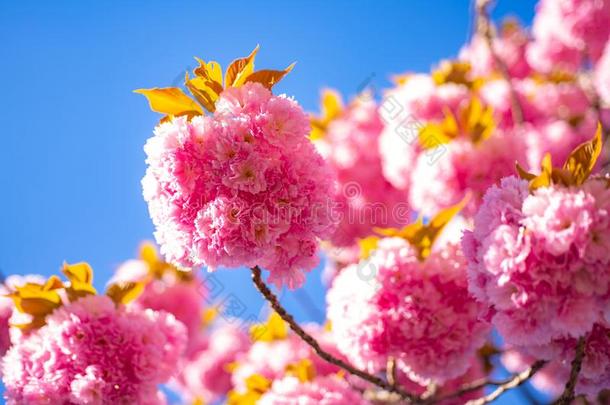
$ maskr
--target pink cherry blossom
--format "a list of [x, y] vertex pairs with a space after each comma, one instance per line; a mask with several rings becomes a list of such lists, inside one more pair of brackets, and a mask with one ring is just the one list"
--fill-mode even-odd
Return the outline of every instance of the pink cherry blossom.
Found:
[[424, 384], [431, 380], [441, 383], [464, 374], [469, 366], [468, 360], [484, 342], [489, 331], [488, 324], [478, 319], [483, 309], [467, 292], [465, 261], [456, 244], [449, 244], [435, 251], [423, 262], [418, 261], [416, 251], [402, 238], [387, 238], [381, 240], [377, 249], [370, 259], [348, 267], [335, 279], [327, 297], [328, 305], [328, 318], [332, 323], [332, 330], [338, 349], [357, 366], [374, 373], [384, 368], [389, 357], [397, 359], [397, 366], [413, 380]]
[[186, 267], [205, 265], [212, 269], [222, 266], [232, 267], [260, 265], [270, 271], [269, 281], [295, 289], [304, 282], [304, 273], [317, 265], [317, 239], [331, 236], [335, 225], [329, 210], [334, 185], [332, 173], [308, 139], [309, 124], [305, 114], [296, 102], [283, 96], [275, 96], [259, 84], [249, 83], [241, 87], [227, 89], [221, 94], [214, 116], [198, 116], [189, 121], [182, 117], [160, 125], [145, 146], [148, 168], [143, 183], [144, 193], [156, 230], [155, 235], [163, 254], [171, 261]]
[[562, 337], [578, 337], [590, 332], [595, 323], [607, 321], [610, 296], [608, 273], [610, 242], [608, 228], [610, 224], [610, 193], [605, 180], [588, 180], [582, 188], [545, 187], [528, 194], [526, 181], [510, 177], [502, 180], [501, 185], [492, 187], [485, 196], [483, 204], [476, 216], [474, 230], [466, 232], [463, 241], [464, 252], [469, 262], [469, 289], [476, 297], [492, 309], [493, 322], [507, 343], [518, 346], [543, 345]]
[[302, 382], [296, 377], [288, 376], [273, 382], [271, 389], [262, 396], [257, 403], [263, 405], [340, 405], [344, 404], [363, 405], [368, 405], [371, 403], [364, 399], [360, 393], [356, 391], [349, 385], [347, 381], [335, 375], [317, 377], [312, 381]]
[[601, 56], [605, 44], [610, 33], [610, 2], [606, 0], [540, 0], [533, 25], [533, 32], [534, 40], [528, 52], [528, 60], [530, 64], [540, 71], [549, 71], [555, 69], [572, 71], [580, 67], [585, 57], [596, 62]]
[[184, 326], [169, 314], [150, 310], [138, 311], [116, 307], [108, 296], [100, 295], [85, 297], [59, 308], [46, 318], [46, 325], [15, 342], [2, 361], [3, 381], [6, 387], [5, 396], [9, 404], [33, 404], [72, 403], [93, 404], [119, 401], [144, 404], [159, 404], [158, 384], [166, 382], [175, 371], [186, 341]]
[[248, 350], [250, 343], [250, 338], [238, 327], [227, 323], [214, 328], [206, 337], [205, 345], [190, 359], [184, 364], [181, 372], [175, 384], [179, 392], [183, 394], [183, 398], [193, 400], [197, 398], [201, 399], [207, 403], [211, 403], [225, 396], [232, 388], [230, 369], [240, 354]]
[[370, 95], [363, 94], [350, 103], [339, 117], [330, 122], [323, 138], [315, 142], [318, 149], [328, 162], [334, 172], [338, 182], [335, 211], [341, 220], [336, 231], [330, 240], [334, 247], [348, 248], [354, 245], [357, 239], [370, 235], [374, 226], [391, 227], [403, 225], [410, 222], [411, 213], [406, 202], [406, 195], [392, 186], [383, 176], [378, 141], [383, 125], [378, 113], [376, 104]]

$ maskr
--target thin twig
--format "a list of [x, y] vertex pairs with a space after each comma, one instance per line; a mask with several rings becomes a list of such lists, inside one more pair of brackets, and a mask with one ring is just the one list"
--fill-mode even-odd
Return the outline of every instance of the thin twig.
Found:
[[493, 401], [510, 389], [517, 387], [525, 382], [529, 379], [547, 363], [543, 360], [539, 360], [526, 370], [517, 374], [507, 381], [497, 387], [494, 391], [487, 395], [477, 399], [466, 402], [466, 405], [483, 405]]
[[297, 335], [315, 351], [317, 355], [327, 362], [336, 366], [348, 372], [385, 390], [399, 395], [403, 399], [412, 402], [418, 402], [419, 398], [415, 395], [408, 392], [398, 386], [394, 386], [387, 382], [383, 379], [358, 369], [325, 351], [313, 337], [306, 332], [282, 306], [275, 295], [261, 279], [261, 272], [260, 267], [256, 266], [251, 269], [252, 273], [252, 279], [255, 285], [274, 310], [289, 326]]
[[488, 8], [491, 2], [490, 0], [475, 0], [476, 23], [477, 31], [482, 35], [486, 42], [494, 62], [500, 73], [508, 85], [511, 99], [511, 111], [514, 123], [520, 126], [524, 123], [524, 116], [523, 109], [521, 105], [516, 91], [513, 86], [511, 77], [507, 66], [494, 49], [494, 33], [491, 21], [488, 12]]
[[396, 366], [396, 362], [394, 358], [393, 357], [389, 357], [387, 362], [386, 373], [386, 378], [389, 384], [393, 385], [391, 386], [396, 386], [397, 384]]
[[577, 344], [576, 349], [575, 356], [571, 364], [571, 369], [569, 378], [567, 382], [563, 393], [560, 397], [555, 403], [557, 405], [569, 405], [574, 398], [574, 392], [578, 378], [582, 365], [585, 353], [585, 337], [580, 337]]

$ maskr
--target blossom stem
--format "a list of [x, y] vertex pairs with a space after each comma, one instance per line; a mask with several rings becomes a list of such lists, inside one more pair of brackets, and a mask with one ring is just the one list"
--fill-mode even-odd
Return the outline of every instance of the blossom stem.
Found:
[[289, 326], [297, 335], [315, 351], [318, 356], [329, 363], [341, 368], [347, 372], [373, 384], [389, 392], [397, 394], [404, 400], [412, 402], [418, 402], [419, 398], [415, 395], [408, 392], [398, 386], [393, 385], [383, 379], [358, 369], [340, 359], [335, 357], [323, 349], [314, 337], [308, 334], [282, 306], [274, 293], [268, 287], [261, 278], [261, 272], [260, 267], [256, 266], [251, 268], [252, 274], [252, 279], [256, 287], [270, 304], [272, 308]]
[[508, 83], [511, 99], [511, 111], [514, 123], [518, 124], [520, 127], [524, 122], [524, 116], [523, 109], [519, 101], [517, 93], [514, 89], [508, 68], [504, 62], [500, 57], [495, 50], [493, 40], [493, 27], [489, 16], [488, 9], [491, 2], [490, 0], [475, 0], [476, 22], [477, 31], [482, 35], [485, 40], [495, 64], [503, 78]]
[[574, 392], [575, 388], [582, 365], [585, 353], [585, 338], [581, 337], [578, 341], [576, 348], [575, 356], [571, 364], [571, 369], [569, 378], [567, 382], [563, 393], [555, 403], [557, 405], [567, 405], [571, 403], [574, 398]]

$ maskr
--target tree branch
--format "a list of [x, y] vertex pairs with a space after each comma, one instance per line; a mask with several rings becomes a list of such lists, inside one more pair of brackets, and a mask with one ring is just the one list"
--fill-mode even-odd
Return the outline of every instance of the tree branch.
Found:
[[586, 342], [585, 337], [580, 337], [577, 344], [575, 356], [571, 364], [571, 369], [569, 378], [567, 382], [563, 393], [560, 397], [555, 403], [557, 405], [569, 405], [574, 398], [574, 392], [580, 371], [582, 367], [582, 363], [584, 358], [585, 352], [585, 344]]
[[545, 365], [547, 361], [539, 360], [526, 370], [513, 376], [513, 377], [498, 385], [496, 389], [492, 393], [475, 400], [468, 401], [465, 405], [483, 405], [493, 401], [510, 389], [517, 387], [525, 382], [529, 379]]
[[318, 356], [329, 363], [337, 366], [345, 371], [377, 386], [388, 392], [397, 394], [404, 400], [411, 402], [419, 402], [419, 397], [404, 390], [400, 386], [395, 386], [376, 376], [370, 374], [358, 369], [325, 351], [313, 337], [306, 332], [282, 306], [275, 295], [261, 279], [261, 272], [260, 267], [256, 266], [251, 269], [252, 273], [252, 279], [255, 285], [274, 310], [289, 326], [297, 335], [315, 351]]
[[494, 32], [488, 11], [491, 0], [475, 0], [476, 24], [477, 32], [485, 39], [491, 55], [497, 68], [504, 79], [507, 83], [509, 88], [511, 100], [511, 111], [514, 123], [520, 126], [524, 123], [524, 116], [523, 109], [519, 101], [517, 92], [514, 89], [508, 68], [504, 62], [499, 56], [495, 50], [494, 45]]

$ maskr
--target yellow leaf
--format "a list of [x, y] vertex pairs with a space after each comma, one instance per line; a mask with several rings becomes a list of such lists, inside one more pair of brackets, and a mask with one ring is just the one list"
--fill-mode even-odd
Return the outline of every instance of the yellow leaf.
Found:
[[44, 325], [46, 316], [62, 305], [61, 297], [57, 290], [63, 288], [63, 285], [56, 276], [51, 276], [45, 284], [27, 283], [22, 286], [15, 287], [15, 291], [8, 295], [13, 301], [17, 310], [23, 313], [29, 314], [32, 318], [30, 323], [13, 325], [21, 329], [28, 330], [38, 328]]
[[147, 263], [149, 267], [155, 267], [160, 260], [155, 246], [152, 242], [144, 241], [140, 246], [140, 250], [139, 255], [140, 259]]
[[468, 62], [454, 61], [446, 61], [448, 60], [442, 62], [438, 68], [432, 72], [432, 77], [435, 83], [438, 85], [449, 83], [463, 84], [468, 86], [472, 83], [468, 77], [472, 66]]
[[516, 169], [520, 178], [524, 180], [530, 181], [536, 178], [536, 175], [533, 174], [528, 172], [517, 162], [515, 162]]
[[358, 239], [358, 244], [360, 248], [360, 259], [365, 259], [369, 258], [371, 254], [377, 247], [379, 239], [377, 236], [370, 236], [362, 239]]
[[553, 170], [551, 157], [550, 153], [546, 153], [544, 157], [541, 166], [541, 173], [530, 181], [529, 187], [531, 191], [542, 187], [549, 187], [552, 183], [552, 176]]
[[109, 285], [106, 291], [106, 295], [109, 296], [116, 305], [123, 304], [127, 304], [131, 302], [137, 298], [142, 292], [144, 287], [144, 283], [140, 282], [121, 282]]
[[199, 58], [194, 58], [199, 62], [200, 66], [194, 69], [193, 72], [195, 75], [204, 79], [211, 82], [210, 86], [214, 88], [218, 93], [222, 92], [223, 87], [222, 74], [222, 70], [220, 66], [217, 62], [212, 61], [207, 63]]
[[71, 265], [64, 263], [62, 271], [67, 277], [71, 284], [66, 289], [69, 299], [72, 301], [87, 295], [95, 295], [97, 292], [92, 284], [93, 278], [93, 272], [90, 266], [84, 262]]
[[493, 115], [493, 109], [490, 107], [485, 107], [477, 96], [471, 98], [469, 103], [461, 112], [461, 117], [462, 129], [470, 138], [473, 143], [477, 144], [486, 139], [491, 135], [495, 128], [495, 123]]
[[258, 374], [254, 374], [245, 379], [245, 380], [247, 390], [258, 392], [262, 394], [268, 390], [271, 386], [271, 381], [262, 375]]
[[321, 112], [320, 116], [311, 116], [310, 121], [312, 127], [312, 131], [310, 135], [310, 140], [316, 140], [324, 137], [328, 126], [331, 122], [341, 115], [343, 111], [343, 103], [340, 95], [337, 91], [330, 89], [324, 89], [321, 94]]
[[44, 291], [49, 291], [63, 288], [64, 286], [62, 282], [58, 276], [52, 274], [42, 287], [43, 292]]
[[216, 62], [212, 61], [212, 62], [207, 63], [206, 67], [207, 69], [208, 75], [211, 80], [216, 83], [222, 88], [223, 83], [222, 70], [221, 65]]
[[282, 340], [286, 338], [288, 334], [288, 326], [280, 316], [276, 312], [272, 312], [265, 323], [253, 325], [250, 330], [250, 336], [253, 341], [264, 341], [269, 342], [277, 340]]
[[71, 265], [64, 263], [62, 271], [71, 282], [75, 281], [90, 284], [93, 282], [93, 273], [92, 269], [88, 263], [84, 262], [79, 262]]
[[602, 150], [602, 127], [600, 123], [598, 123], [597, 131], [593, 139], [582, 144], [573, 150], [567, 159], [563, 167], [563, 169], [568, 171], [571, 175], [571, 180], [573, 185], [581, 185], [590, 175]]
[[233, 61], [228, 67], [225, 74], [225, 88], [232, 87], [238, 87], [243, 84], [245, 80], [254, 70], [254, 60], [259, 48], [258, 44], [248, 57], [243, 58], [239, 58]]
[[50, 313], [61, 305], [61, 300], [58, 294], [54, 292], [40, 292], [38, 296], [26, 297], [22, 296], [14, 300], [16, 308], [21, 312], [34, 316], [46, 315]]
[[424, 224], [422, 219], [420, 218], [415, 222], [400, 229], [390, 228], [374, 228], [375, 233], [388, 237], [400, 237], [408, 241], [412, 247], [416, 250], [419, 260], [422, 261], [426, 259], [431, 252], [432, 246], [444, 228], [459, 211], [465, 206], [469, 199], [467, 195], [463, 200], [452, 206], [441, 211], [426, 224]]
[[316, 376], [316, 372], [312, 362], [308, 359], [304, 359], [296, 363], [288, 364], [285, 370], [286, 374], [295, 377], [302, 383], [310, 382], [314, 380]]
[[211, 81], [198, 76], [190, 80], [188, 73], [186, 73], [185, 80], [185, 85], [198, 102], [206, 108], [210, 112], [215, 112], [215, 104], [219, 97], [220, 93], [223, 89], [217, 90]]
[[269, 90], [294, 68], [295, 62], [283, 70], [262, 70], [251, 73], [245, 80], [245, 83], [250, 82], [256, 82], [261, 84]]
[[420, 146], [424, 149], [432, 149], [442, 144], [450, 143], [449, 142], [456, 137], [451, 129], [447, 129], [452, 127], [454, 121], [452, 117], [446, 116], [441, 124], [429, 123], [420, 128], [418, 136]]
[[200, 106], [193, 100], [184, 93], [181, 89], [173, 87], [167, 88], [138, 89], [133, 92], [144, 95], [148, 99], [151, 110], [164, 114], [176, 116], [181, 116], [185, 115], [189, 117], [202, 114], [203, 112]]
[[15, 327], [22, 330], [24, 332], [28, 332], [39, 328], [45, 325], [46, 321], [44, 316], [33, 316], [31, 321], [28, 323], [17, 324], [11, 323], [10, 325], [11, 327]]
[[253, 374], [246, 379], [246, 391], [242, 393], [234, 390], [230, 391], [227, 396], [227, 405], [255, 405], [263, 394], [270, 389], [272, 382], [265, 377], [259, 374]]

